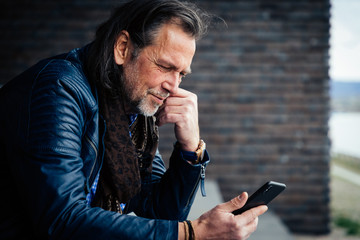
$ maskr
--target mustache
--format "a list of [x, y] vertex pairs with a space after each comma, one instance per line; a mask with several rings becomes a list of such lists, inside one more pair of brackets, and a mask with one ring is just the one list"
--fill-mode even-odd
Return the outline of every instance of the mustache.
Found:
[[169, 97], [170, 95], [170, 93], [166, 92], [159, 91], [154, 89], [149, 89], [148, 92], [149, 93], [160, 97], [165, 99]]

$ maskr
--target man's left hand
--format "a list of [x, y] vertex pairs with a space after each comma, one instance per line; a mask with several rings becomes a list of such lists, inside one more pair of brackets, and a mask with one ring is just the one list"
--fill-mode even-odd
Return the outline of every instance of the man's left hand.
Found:
[[157, 120], [157, 125], [161, 126], [168, 123], [175, 123], [174, 129], [176, 138], [181, 147], [185, 151], [196, 151], [199, 143], [200, 136], [199, 132], [198, 117], [198, 110], [197, 95], [193, 93], [183, 89], [179, 88], [176, 94], [171, 94], [165, 101], [156, 114]]

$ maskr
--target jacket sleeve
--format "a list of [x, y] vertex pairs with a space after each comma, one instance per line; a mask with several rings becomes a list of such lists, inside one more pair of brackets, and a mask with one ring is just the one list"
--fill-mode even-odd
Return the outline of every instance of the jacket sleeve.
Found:
[[83, 160], [80, 155], [81, 149], [81, 141], [85, 126], [86, 108], [84, 102], [88, 101], [81, 91], [85, 88], [83, 74], [66, 61], [55, 60], [43, 69], [32, 86], [31, 93], [26, 109], [21, 113], [25, 128], [13, 143], [12, 149], [8, 152], [12, 157], [11, 167], [16, 179], [17, 188], [21, 194], [25, 216], [35, 235], [34, 239], [177, 239], [178, 225], [177, 221], [149, 219], [132, 216], [122, 215], [97, 208], [90, 208], [86, 203], [86, 198], [84, 189], [85, 177], [82, 171], [83, 165]]
[[197, 191], [199, 186], [199, 182], [204, 180], [204, 174], [205, 168], [210, 161], [208, 153], [205, 152], [203, 160], [201, 164], [192, 165], [185, 160], [179, 150], [175, 148], [170, 158], [170, 165], [165, 173], [165, 168], [164, 163], [158, 151], [155, 156], [153, 163], [152, 180], [144, 181], [142, 183], [142, 191], [138, 196], [131, 200], [130, 205], [127, 210], [129, 211], [133, 211], [139, 216], [157, 219], [166, 219], [182, 221], [186, 220], [189, 213]]

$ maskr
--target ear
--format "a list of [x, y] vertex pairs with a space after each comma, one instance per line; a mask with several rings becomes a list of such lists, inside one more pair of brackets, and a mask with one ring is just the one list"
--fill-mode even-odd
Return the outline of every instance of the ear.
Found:
[[117, 65], [121, 65], [125, 62], [128, 52], [129, 54], [130, 40], [129, 33], [125, 30], [123, 30], [118, 37], [114, 47], [114, 55], [115, 61]]

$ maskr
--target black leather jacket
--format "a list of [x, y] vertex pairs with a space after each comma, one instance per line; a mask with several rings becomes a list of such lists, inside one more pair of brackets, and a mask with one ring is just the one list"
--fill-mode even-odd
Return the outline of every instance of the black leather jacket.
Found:
[[194, 166], [187, 163], [175, 149], [172, 155], [169, 168], [165, 173], [164, 164], [158, 152], [154, 160], [151, 182], [142, 182], [142, 192], [127, 204], [127, 212], [134, 211], [139, 217], [123, 215], [97, 208], [91, 208], [86, 203], [86, 195], [102, 165], [103, 151], [103, 136], [106, 131], [106, 125], [99, 114], [96, 90], [89, 83], [83, 71], [83, 61], [86, 56], [84, 49], [76, 49], [66, 54], [43, 60], [11, 81], [0, 90], [0, 189], [1, 193], [0, 208], [0, 239], [173, 239], [177, 239], [179, 221], [186, 219], [199, 183], [201, 169], [209, 162], [207, 152], [203, 164]]

